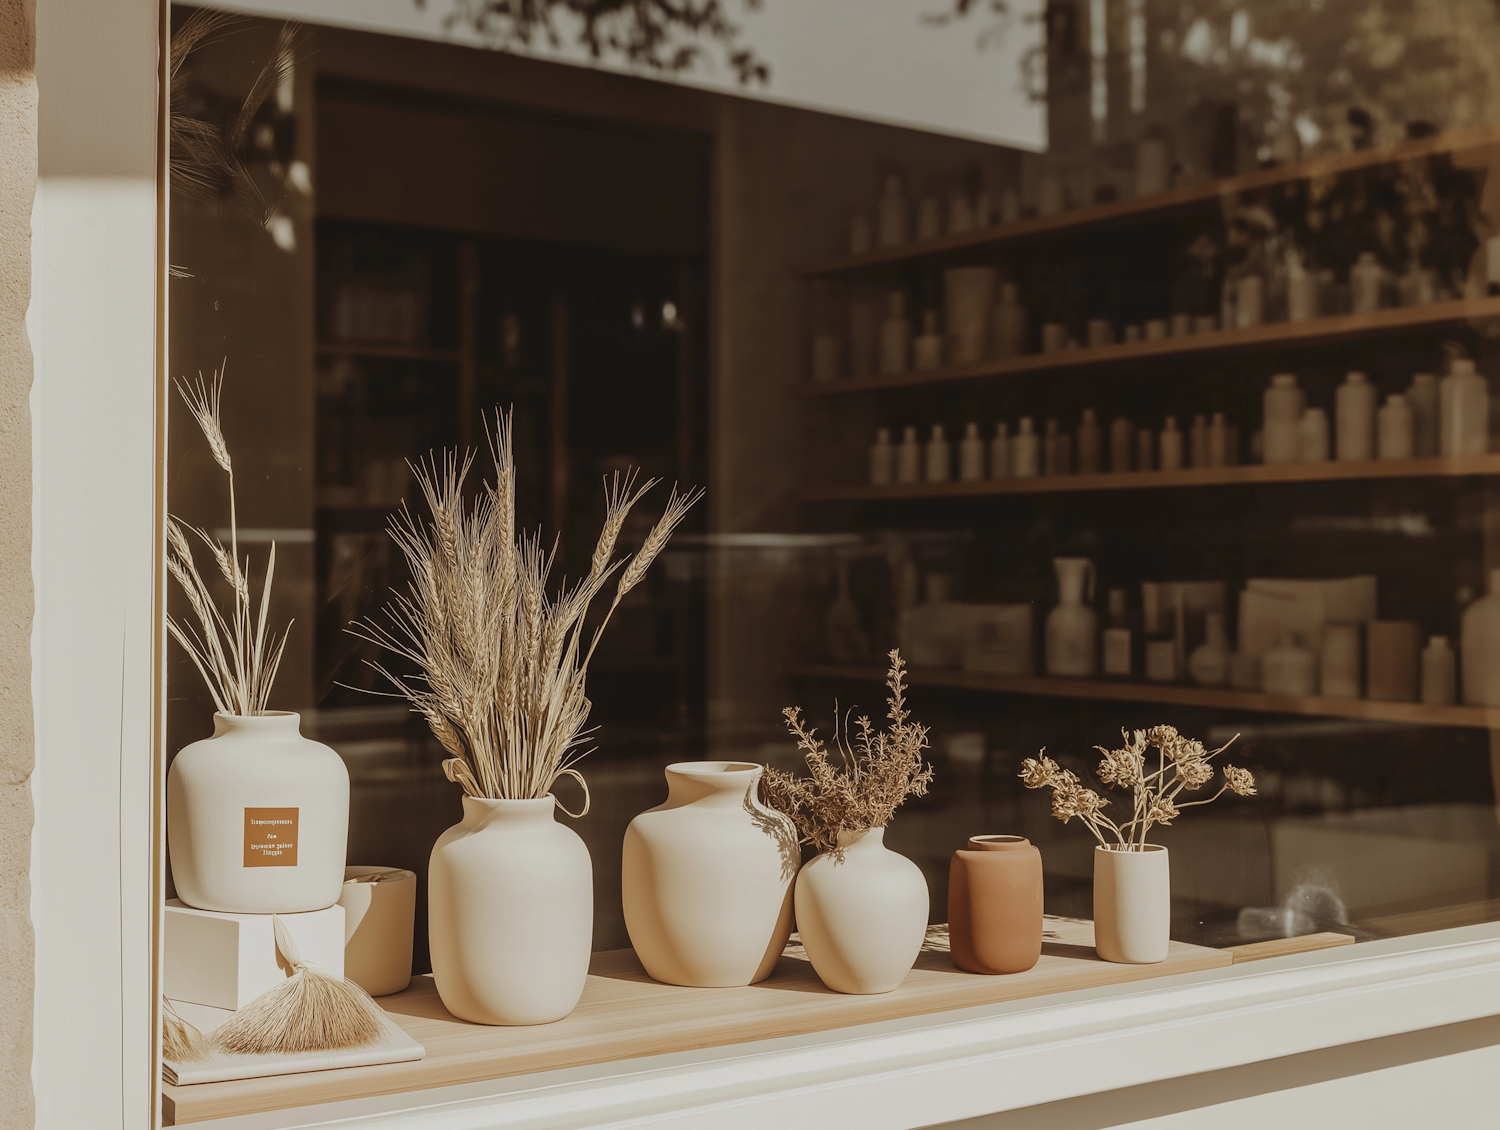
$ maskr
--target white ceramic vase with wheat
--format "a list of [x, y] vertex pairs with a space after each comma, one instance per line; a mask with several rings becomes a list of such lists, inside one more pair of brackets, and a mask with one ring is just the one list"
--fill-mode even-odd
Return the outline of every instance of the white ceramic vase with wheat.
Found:
[[853, 994], [881, 994], [897, 989], [915, 962], [925, 938], [929, 912], [929, 889], [920, 868], [906, 857], [883, 846], [885, 828], [838, 832], [839, 851], [820, 853], [803, 868], [797, 880], [795, 898], [796, 921], [802, 945], [822, 982], [835, 991]]
[[297, 713], [276, 711], [250, 716], [215, 713], [215, 735], [186, 746], [172, 761], [167, 780], [168, 850], [176, 892], [184, 903], [198, 909], [235, 913], [294, 913], [324, 909], [338, 901], [342, 890], [347, 847], [350, 787], [348, 771], [341, 757], [329, 747], [301, 736]]
[[573, 1011], [585, 987], [592, 944], [593, 893], [591, 860], [586, 845], [572, 829], [556, 821], [554, 799], [498, 800], [464, 796], [464, 820], [442, 834], [432, 850], [429, 871], [429, 939], [434, 981], [446, 1009], [463, 1020], [490, 1025], [527, 1025], [555, 1022]]
[[665, 769], [670, 794], [664, 804], [636, 816], [627, 829], [623, 847], [622, 888], [624, 916], [631, 942], [647, 973], [659, 982], [696, 987], [742, 987], [767, 978], [781, 955], [792, 929], [792, 892], [799, 861], [798, 837], [790, 820], [762, 804], [758, 795], [762, 766], [744, 762], [706, 761], [672, 764]]
[[1163, 961], [1168, 955], [1170, 922], [1170, 866], [1167, 848], [1148, 843], [1137, 850], [1100, 846], [1094, 848], [1094, 923], [1096, 950], [1100, 958], [1115, 963], [1151, 964]]

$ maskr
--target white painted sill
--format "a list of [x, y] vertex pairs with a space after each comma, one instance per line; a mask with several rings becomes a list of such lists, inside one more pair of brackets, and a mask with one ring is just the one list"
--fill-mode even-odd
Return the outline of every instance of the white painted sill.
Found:
[[906, 1130], [1500, 1014], [1500, 922], [1242, 964], [1222, 969], [807, 1035], [197, 1123], [208, 1130], [278, 1130], [331, 1126], [377, 1130], [575, 1130], [650, 1126], [681, 1130], [826, 1130], [830, 1126], [859, 1126], [863, 1130]]

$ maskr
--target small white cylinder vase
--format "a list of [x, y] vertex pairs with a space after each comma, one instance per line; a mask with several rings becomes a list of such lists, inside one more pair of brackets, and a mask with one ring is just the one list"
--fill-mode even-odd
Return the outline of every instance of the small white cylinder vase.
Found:
[[791, 933], [793, 883], [800, 859], [797, 834], [789, 819], [761, 803], [757, 794], [763, 766], [745, 762], [706, 761], [676, 763], [665, 769], [670, 793], [665, 803], [635, 817], [627, 829], [623, 845], [622, 888], [624, 918], [632, 944], [648, 975], [665, 983], [698, 987], [732, 987], [753, 984], [770, 975]]
[[817, 856], [800, 871], [796, 886], [796, 919], [802, 944], [813, 967], [828, 988], [849, 994], [880, 994], [897, 989], [914, 964], [924, 942], [929, 912], [929, 894], [925, 878], [916, 863], [884, 847], [884, 827], [861, 831], [839, 833], [840, 853], [825, 852]]
[[325, 909], [339, 900], [346, 861], [350, 786], [347, 768], [335, 750], [300, 735], [300, 716], [293, 712], [270, 712], [252, 717], [215, 713], [215, 735], [186, 746], [172, 761], [167, 780], [168, 848], [177, 897], [196, 909], [233, 913], [295, 913]]
[[408, 870], [366, 866], [346, 867], [345, 882], [338, 902], [345, 910], [344, 975], [372, 996], [390, 995], [408, 988], [411, 974], [416, 887], [416, 874]]
[[497, 800], [465, 796], [463, 821], [444, 832], [433, 847], [429, 872], [429, 939], [434, 979], [444, 1006], [459, 1019], [491, 1025], [526, 1025], [554, 1022], [571, 1013], [584, 989], [592, 946], [593, 895], [591, 857], [575, 831], [555, 821], [555, 799]]
[[1143, 851], [1118, 851], [1096, 846], [1094, 852], [1094, 923], [1097, 954], [1104, 960], [1117, 963], [1152, 964], [1165, 960], [1168, 952], [1170, 924], [1170, 872], [1168, 851], [1163, 846], [1147, 844]]

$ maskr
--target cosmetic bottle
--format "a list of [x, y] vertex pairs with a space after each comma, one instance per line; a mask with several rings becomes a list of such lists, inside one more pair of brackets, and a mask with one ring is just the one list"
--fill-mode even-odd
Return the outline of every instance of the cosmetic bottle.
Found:
[[1229, 670], [1229, 649], [1223, 614], [1216, 612], [1205, 613], [1206, 638], [1190, 655], [1187, 662], [1188, 672], [1195, 683], [1205, 686], [1222, 686], [1228, 682]]
[[1374, 435], [1376, 391], [1368, 382], [1363, 372], [1348, 372], [1344, 383], [1336, 390], [1335, 416], [1336, 456], [1339, 461], [1367, 460], [1374, 457]]
[[1301, 462], [1318, 462], [1330, 460], [1329, 425], [1326, 412], [1320, 407], [1309, 407], [1304, 410], [1298, 429]]
[[1096, 673], [1097, 614], [1091, 606], [1095, 574], [1093, 561], [1082, 558], [1055, 558], [1053, 562], [1058, 584], [1059, 602], [1049, 613], [1045, 634], [1045, 665], [1047, 674], [1055, 676], [1091, 677]]
[[1288, 251], [1286, 259], [1288, 321], [1302, 321], [1318, 316], [1318, 294], [1316, 274], [1305, 269], [1302, 258], [1296, 251]]
[[1350, 296], [1351, 312], [1356, 314], [1373, 312], [1380, 308], [1384, 271], [1373, 252], [1361, 252], [1350, 270]]
[[1388, 395], [1384, 406], [1379, 410], [1377, 422], [1377, 456], [1381, 459], [1404, 459], [1413, 457], [1414, 439], [1413, 415], [1411, 408], [1404, 395], [1398, 393]]
[[960, 443], [959, 458], [959, 478], [964, 481], [976, 481], [984, 478], [985, 445], [980, 436], [978, 423], [970, 422], [966, 424], [964, 436]]
[[1126, 594], [1124, 589], [1111, 589], [1108, 594], [1108, 625], [1102, 633], [1101, 642], [1102, 673], [1107, 677], [1128, 678], [1133, 674], [1134, 639], [1128, 621]]
[[942, 424], [936, 424], [932, 426], [930, 439], [925, 448], [925, 478], [927, 482], [938, 483], [950, 481], [952, 474], [952, 454], [951, 445], [946, 438]]
[[1230, 430], [1223, 413], [1214, 413], [1209, 424], [1207, 441], [1208, 453], [1208, 466], [1213, 467], [1225, 467], [1232, 464]]
[[1011, 443], [1011, 449], [1013, 473], [1017, 478], [1036, 477], [1040, 474], [1040, 437], [1034, 431], [1033, 418], [1023, 417], [1019, 422], [1018, 431]]
[[1264, 318], [1265, 282], [1260, 274], [1247, 274], [1240, 277], [1236, 288], [1235, 315], [1234, 325], [1240, 328], [1246, 328], [1262, 325]]
[[1305, 405], [1305, 395], [1298, 386], [1295, 374], [1275, 374], [1263, 396], [1263, 459], [1266, 464], [1296, 462], [1300, 457], [1300, 445], [1299, 426]]
[[1316, 656], [1312, 651], [1300, 646], [1294, 633], [1286, 633], [1280, 645], [1267, 651], [1262, 658], [1262, 687], [1267, 694], [1306, 696], [1315, 694], [1317, 690]]
[[1108, 319], [1090, 319], [1086, 326], [1086, 342], [1089, 347], [1094, 348], [1114, 344], [1114, 326]]
[[1450, 705], [1454, 703], [1456, 691], [1456, 658], [1447, 638], [1443, 636], [1432, 636], [1421, 657], [1421, 702], [1431, 705]]
[[1080, 474], [1098, 474], [1102, 469], [1102, 452], [1103, 440], [1102, 429], [1097, 421], [1095, 411], [1089, 407], [1082, 411], [1082, 418], [1077, 434], [1077, 469]]
[[922, 451], [917, 436], [917, 429], [913, 426], [906, 426], [903, 431], [903, 440], [896, 453], [896, 477], [898, 483], [911, 484], [920, 481], [922, 462]]
[[869, 452], [869, 480], [872, 485], [889, 485], [894, 478], [895, 449], [891, 442], [890, 430], [886, 428], [878, 428], [876, 435], [876, 439]]
[[905, 312], [905, 294], [899, 291], [892, 291], [888, 294], [886, 315], [880, 326], [879, 361], [881, 375], [888, 375], [903, 372], [908, 368], [910, 352], [911, 327]]
[[1444, 456], [1478, 455], [1488, 452], [1489, 396], [1487, 382], [1477, 372], [1473, 361], [1466, 358], [1456, 358], [1451, 362], [1449, 374], [1440, 382], [1439, 395], [1440, 452]]
[[1027, 310], [1020, 300], [1018, 286], [1010, 281], [1000, 284], [1000, 299], [994, 314], [994, 334], [995, 356], [1001, 359], [1020, 356], [1026, 351]]
[[1173, 471], [1182, 469], [1184, 462], [1183, 434], [1178, 429], [1176, 416], [1167, 416], [1158, 443], [1159, 468], [1164, 471]]
[[913, 368], [917, 370], [928, 370], [940, 367], [942, 363], [943, 338], [939, 326], [939, 313], [935, 310], [926, 310], [922, 314], [923, 332], [913, 341]]

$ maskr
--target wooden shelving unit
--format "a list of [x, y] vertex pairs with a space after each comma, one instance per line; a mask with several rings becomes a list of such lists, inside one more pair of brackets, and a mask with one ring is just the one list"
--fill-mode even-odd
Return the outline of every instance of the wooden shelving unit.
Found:
[[[1275, 714], [1287, 714], [1446, 727], [1500, 728], [1500, 709], [1456, 705], [1444, 706], [1311, 696], [1290, 696], [1238, 690], [1180, 685], [1052, 677], [999, 675], [930, 668], [910, 668], [908, 682], [913, 686], [932, 686], [985, 692], [1065, 698], [1150, 703]], [[834, 664], [812, 664], [793, 667], [789, 674], [804, 677], [885, 682], [884, 668]]]
[[316, 349], [318, 356], [417, 361], [446, 364], [459, 364], [464, 355], [462, 350], [437, 348], [343, 342], [318, 342]]
[[1457, 478], [1482, 475], [1500, 475], [1500, 453], [1463, 457], [1264, 464], [1158, 471], [1142, 471], [931, 483], [837, 486], [805, 489], [800, 497], [806, 502], [872, 502], [1127, 490], [1265, 484], [1290, 484], [1406, 478]]
[[971, 365], [907, 371], [891, 375], [802, 384], [801, 393], [818, 396], [865, 393], [1055, 371], [1162, 358], [1271, 349], [1284, 346], [1304, 347], [1500, 318], [1500, 297], [1482, 297], [1289, 322], [1283, 322], [1163, 339], [1057, 351], [982, 362]]
[[1500, 126], [1487, 126], [1387, 146], [1328, 156], [1173, 189], [1141, 197], [1090, 206], [965, 233], [825, 259], [805, 265], [799, 272], [802, 277], [827, 277], [854, 274], [937, 256], [948, 256], [1023, 240], [1146, 219], [1155, 214], [1190, 208], [1250, 191], [1445, 153], [1458, 154], [1500, 144]]

